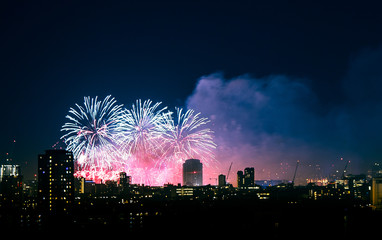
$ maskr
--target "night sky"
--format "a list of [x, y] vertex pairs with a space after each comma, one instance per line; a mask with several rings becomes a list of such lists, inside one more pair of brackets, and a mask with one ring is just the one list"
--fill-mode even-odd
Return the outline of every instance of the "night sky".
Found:
[[354, 173], [365, 173], [372, 163], [382, 161], [382, 116], [382, 5], [375, 1], [292, 1], [44, 1], [2, 1], [0, 7], [0, 38], [1, 116], [0, 153], [3, 161], [10, 152], [15, 163], [21, 164], [26, 178], [37, 172], [37, 155], [55, 144], [62, 135], [60, 131], [70, 107], [83, 102], [83, 96], [104, 97], [110, 94], [128, 108], [137, 98], [163, 102], [164, 106], [192, 108], [211, 119], [211, 128], [215, 131], [218, 159], [225, 174], [230, 162], [234, 162], [233, 167], [234, 172], [248, 166], [256, 167], [256, 178], [289, 178], [297, 158], [308, 173], [309, 168], [320, 168], [320, 174], [325, 177], [336, 164], [343, 167], [340, 157], [351, 161], [349, 168]]

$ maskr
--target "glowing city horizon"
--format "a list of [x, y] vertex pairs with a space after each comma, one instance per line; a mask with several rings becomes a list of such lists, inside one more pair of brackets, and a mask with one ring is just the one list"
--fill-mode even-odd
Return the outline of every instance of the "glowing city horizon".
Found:
[[208, 118], [200, 117], [200, 114], [191, 109], [184, 112], [182, 108], [175, 108], [175, 112], [170, 111], [165, 107], [160, 108], [161, 102], [153, 104], [152, 100], [136, 100], [131, 109], [124, 108], [122, 104], [118, 105], [115, 99], [110, 95], [103, 99], [85, 97], [83, 106], [75, 104], [76, 108], [70, 108], [69, 113], [66, 117], [69, 121], [62, 126], [61, 131], [67, 132], [61, 137], [67, 145], [66, 149], [73, 152], [76, 166], [74, 177], [82, 177], [97, 182], [111, 180], [118, 180], [120, 172], [125, 172], [132, 177], [132, 183], [151, 185], [162, 185], [166, 183], [180, 183], [182, 178], [181, 169], [185, 160], [192, 158], [198, 159], [206, 166], [207, 174], [209, 168], [214, 169], [216, 165], [215, 154], [216, 145], [213, 139], [213, 131], [206, 126], [209, 122]]

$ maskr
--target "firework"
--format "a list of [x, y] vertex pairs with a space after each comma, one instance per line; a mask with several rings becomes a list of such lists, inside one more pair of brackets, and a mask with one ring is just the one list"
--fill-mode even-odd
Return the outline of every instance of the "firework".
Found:
[[199, 113], [195, 114], [194, 110], [188, 110], [184, 113], [182, 108], [176, 108], [176, 115], [175, 119], [169, 114], [164, 115], [165, 124], [167, 132], [163, 137], [163, 160], [168, 169], [172, 170], [172, 181], [180, 182], [182, 163], [187, 159], [199, 159], [207, 166], [215, 164], [214, 151], [216, 145], [213, 141], [213, 132], [208, 128], [202, 128], [210, 121], [206, 118], [201, 118]]
[[93, 179], [104, 178], [106, 172], [112, 171], [120, 168], [121, 162], [118, 139], [119, 127], [118, 119], [122, 111], [122, 105], [117, 105], [115, 99], [108, 95], [103, 101], [99, 101], [97, 97], [96, 98], [84, 97], [84, 106], [76, 105], [77, 109], [70, 108], [69, 113], [66, 117], [69, 121], [63, 125], [61, 131], [67, 132], [62, 137], [67, 145], [67, 150], [72, 151], [79, 168], [76, 175], [81, 176], [85, 175]]
[[121, 137], [123, 146], [123, 150], [129, 154], [137, 155], [138, 153], [144, 155], [154, 153], [159, 144], [162, 136], [165, 130], [164, 126], [162, 123], [163, 115], [162, 113], [167, 107], [157, 110], [161, 103], [160, 102], [153, 105], [151, 100], [147, 100], [142, 103], [141, 100], [137, 100], [135, 105], [133, 104], [131, 110], [125, 110], [120, 118], [120, 124], [122, 132]]
[[169, 130], [165, 136], [168, 146], [166, 151], [174, 155], [175, 158], [180, 159], [198, 158], [199, 159], [206, 163], [210, 160], [214, 159], [213, 149], [215, 149], [216, 145], [213, 141], [213, 132], [208, 128], [201, 128], [210, 121], [206, 118], [201, 118], [199, 113], [195, 114], [194, 110], [189, 110], [184, 113], [182, 108], [176, 108], [177, 115], [175, 122], [170, 114], [165, 115], [165, 119], [166, 129]]
[[63, 137], [67, 146], [67, 150], [72, 151], [79, 167], [76, 175], [90, 179], [117, 180], [119, 172], [123, 171], [130, 175], [134, 183], [153, 185], [160, 185], [167, 182], [178, 183], [181, 175], [181, 166], [186, 159], [193, 158], [199, 159], [208, 167], [215, 164], [214, 151], [216, 146], [213, 140], [213, 132], [204, 126], [210, 122], [207, 118], [200, 117], [200, 113], [195, 113], [192, 109], [185, 112], [180, 108], [176, 108], [176, 115], [170, 111], [166, 111], [168, 107], [162, 107], [160, 102], [154, 104], [151, 100], [142, 101], [138, 99], [131, 109], [124, 109], [121, 105], [117, 105], [115, 99], [108, 96], [102, 101], [88, 97], [84, 100], [84, 107], [77, 105], [77, 110], [71, 108], [67, 117], [70, 121], [63, 126], [61, 130], [67, 132]]
[[160, 108], [161, 102], [153, 104], [151, 100], [147, 100], [142, 103], [142, 100], [137, 100], [135, 105], [133, 104], [131, 109], [125, 109], [120, 118], [120, 126], [121, 132], [120, 136], [121, 142], [121, 150], [127, 160], [127, 164], [129, 167], [125, 170], [137, 183], [151, 185], [159, 185], [163, 180], [163, 174], [164, 170], [157, 166], [159, 161], [160, 161], [161, 143], [165, 129], [163, 123], [163, 112], [167, 107]]

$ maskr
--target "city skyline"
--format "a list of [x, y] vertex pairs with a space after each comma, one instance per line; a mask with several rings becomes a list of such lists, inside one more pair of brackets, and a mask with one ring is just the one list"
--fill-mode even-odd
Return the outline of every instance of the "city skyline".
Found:
[[280, 239], [317, 237], [339, 239], [366, 239], [377, 235], [382, 221], [382, 1], [281, 1], [222, 0], [58, 1], [21, 1], [3, 0], [0, 9], [0, 127], [0, 227], [15, 236], [57, 236], [62, 233], [89, 239], [105, 232], [108, 236], [145, 237], [178, 236], [211, 234], [216, 238], [232, 233], [263, 239]]
[[[203, 185], [203, 163], [197, 159], [188, 159], [183, 165], [183, 184], [165, 184], [161, 186], [154, 186], [133, 183], [131, 177], [120, 171], [118, 180], [109, 180], [97, 182], [81, 177], [75, 179], [74, 174], [75, 167], [73, 153], [65, 150], [46, 150], [44, 154], [38, 154], [38, 176], [36, 180], [24, 181], [20, 167], [16, 165], [0, 165], [0, 224], [9, 231], [15, 231], [19, 234], [32, 234], [55, 233], [60, 230], [71, 229], [78, 235], [77, 229], [81, 229], [80, 234], [107, 232], [123, 232], [131, 236], [136, 234], [142, 237], [145, 233], [153, 233], [157, 236], [165, 229], [173, 232], [184, 231], [185, 226], [195, 226], [207, 233], [220, 234], [226, 233], [227, 229], [238, 231], [253, 230], [259, 236], [281, 238], [292, 236], [305, 236], [315, 231], [335, 237], [375, 236], [375, 231], [369, 231], [380, 225], [382, 211], [382, 169], [377, 164], [370, 174], [355, 175], [344, 172], [340, 178], [329, 182], [310, 182], [304, 186], [296, 186], [293, 181], [262, 181], [256, 180], [255, 168], [249, 167], [237, 172], [237, 188], [226, 182], [226, 175], [219, 175], [215, 185]], [[296, 163], [295, 174], [300, 163]]]
[[[51, 233], [65, 229], [81, 229], [84, 234], [106, 231], [116, 233], [120, 231], [132, 235], [153, 232], [157, 235], [165, 229], [175, 232], [184, 230], [184, 226], [197, 226], [215, 234], [225, 233], [227, 227], [233, 230], [242, 231], [246, 229], [259, 230], [258, 236], [282, 238], [289, 236], [305, 236], [313, 231], [328, 233], [332, 236], [374, 236], [375, 232], [369, 230], [380, 225], [382, 204], [382, 172], [380, 168], [370, 176], [362, 175], [348, 175], [338, 180], [325, 184], [310, 183], [305, 186], [296, 186], [292, 183], [280, 182], [266, 182], [258, 184], [255, 180], [255, 169], [250, 167], [238, 172], [238, 188], [225, 182], [224, 174], [219, 176], [219, 185], [202, 185], [202, 167], [199, 160], [191, 159], [183, 166], [184, 184], [166, 184], [162, 186], [150, 186], [130, 183], [131, 178], [121, 171], [118, 181], [109, 181], [98, 183], [81, 178], [73, 178], [72, 172], [74, 165], [72, 153], [65, 150], [48, 150], [39, 155], [39, 172], [38, 181], [23, 181], [23, 177], [19, 174], [20, 169], [14, 165], [13, 170], [7, 165], [2, 165], [2, 172], [0, 182], [0, 223], [10, 231], [17, 230], [19, 234], [32, 234]], [[227, 219], [235, 220], [227, 224]]]
[[[82, 171], [71, 152], [63, 149], [46, 149], [44, 154], [38, 154], [38, 160], [40, 163], [42, 158], [47, 163], [46, 156], [59, 154], [69, 155], [73, 165], [69, 167], [69, 173], [67, 168], [65, 173], [80, 181], [83, 179], [94, 184], [103, 184], [106, 182], [112, 182], [116, 183], [121, 181], [121, 178], [130, 184], [146, 186], [161, 187], [168, 185], [199, 186], [231, 186], [239, 189], [251, 187], [263, 187], [287, 184], [291, 186], [306, 186], [310, 185], [325, 186], [338, 183], [343, 184], [344, 180], [355, 178], [361, 178], [370, 180], [375, 177], [379, 177], [382, 173], [382, 165], [376, 163], [366, 172], [358, 174], [354, 174], [348, 171], [348, 165], [351, 161], [346, 161], [344, 168], [333, 169], [333, 172], [327, 176], [322, 176], [316, 171], [307, 176], [310, 178], [300, 177], [300, 181], [296, 181], [296, 176], [300, 161], [297, 161], [296, 165], [288, 167], [289, 171], [284, 169], [284, 174], [279, 178], [255, 178], [256, 172], [255, 167], [246, 167], [244, 171], [240, 170], [233, 174], [230, 167], [226, 176], [222, 173], [215, 175], [210, 172], [207, 174], [203, 173], [203, 163], [198, 159], [186, 159], [182, 164], [182, 170], [177, 174], [183, 174], [176, 177], [177, 180], [171, 181], [148, 183], [140, 180], [146, 176], [143, 172], [143, 176], [127, 174], [126, 169], [122, 169], [117, 173], [118, 177], [100, 179], [89, 176], [84, 176], [77, 174]], [[36, 168], [37, 173], [30, 179], [24, 177], [21, 166], [13, 163], [12, 161], [4, 161], [0, 163], [0, 183], [2, 176], [17, 176], [24, 181], [28, 182], [33, 181], [37, 181], [47, 170], [40, 167]], [[319, 169], [319, 165], [309, 167], [315, 170]], [[210, 181], [203, 182], [203, 179], [209, 179]], [[293, 175], [292, 178], [284, 177]], [[229, 176], [232, 177], [227, 181]], [[294, 168], [293, 172], [289, 172]]]
[[[231, 166], [233, 174], [247, 167], [255, 167], [257, 179], [292, 180], [296, 161], [301, 162], [296, 178], [297, 184], [304, 184], [306, 179], [323, 178], [335, 173], [341, 174], [346, 165], [348, 173], [357, 174], [365, 173], [382, 159], [380, 144], [382, 140], [382, 99], [380, 94], [382, 73], [379, 66], [382, 58], [381, 4], [377, 2], [366, 4], [350, 1], [345, 3], [267, 2], [230, 1], [182, 2], [168, 2], [146, 1], [130, 3], [57, 3], [47, 2], [39, 4], [6, 1], [0, 11], [2, 16], [1, 59], [0, 71], [2, 78], [0, 101], [4, 114], [0, 121], [3, 130], [0, 140], [0, 162], [12, 158], [14, 164], [21, 166], [25, 179], [32, 179], [37, 172], [37, 154], [51, 148], [67, 148], [62, 141], [60, 129], [65, 123], [68, 110], [76, 103], [80, 104], [85, 96], [104, 98], [111, 94], [128, 109], [139, 99], [150, 99], [154, 102], [161, 102], [172, 110], [177, 106], [186, 110], [192, 109], [209, 119], [216, 146], [216, 159], [221, 165], [215, 175], [226, 174]], [[203, 178], [206, 183], [215, 184], [215, 179]], [[232, 173], [229, 182], [236, 182]]]

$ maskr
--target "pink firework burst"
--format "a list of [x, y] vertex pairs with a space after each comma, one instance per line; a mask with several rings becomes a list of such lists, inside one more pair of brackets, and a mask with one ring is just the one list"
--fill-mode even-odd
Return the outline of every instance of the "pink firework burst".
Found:
[[117, 105], [115, 99], [108, 96], [102, 101], [88, 97], [84, 100], [84, 107], [77, 105], [77, 110], [71, 108], [67, 117], [70, 121], [63, 126], [61, 130], [67, 132], [63, 137], [67, 145], [67, 150], [73, 151], [78, 168], [76, 176], [98, 181], [103, 180], [117, 180], [120, 172], [124, 171], [131, 176], [134, 183], [153, 185], [162, 185], [166, 183], [178, 183], [181, 179], [181, 167], [185, 160], [192, 158], [198, 158], [209, 170], [216, 166], [214, 154], [216, 145], [213, 141], [213, 132], [205, 126], [210, 122], [207, 118], [200, 117], [200, 113], [195, 113], [192, 109], [185, 112], [180, 108], [176, 108], [176, 114], [170, 111], [165, 111], [168, 107], [160, 107], [161, 103], [153, 103], [149, 100], [144, 101], [138, 100], [133, 104], [131, 109], [124, 109], [121, 105]]

